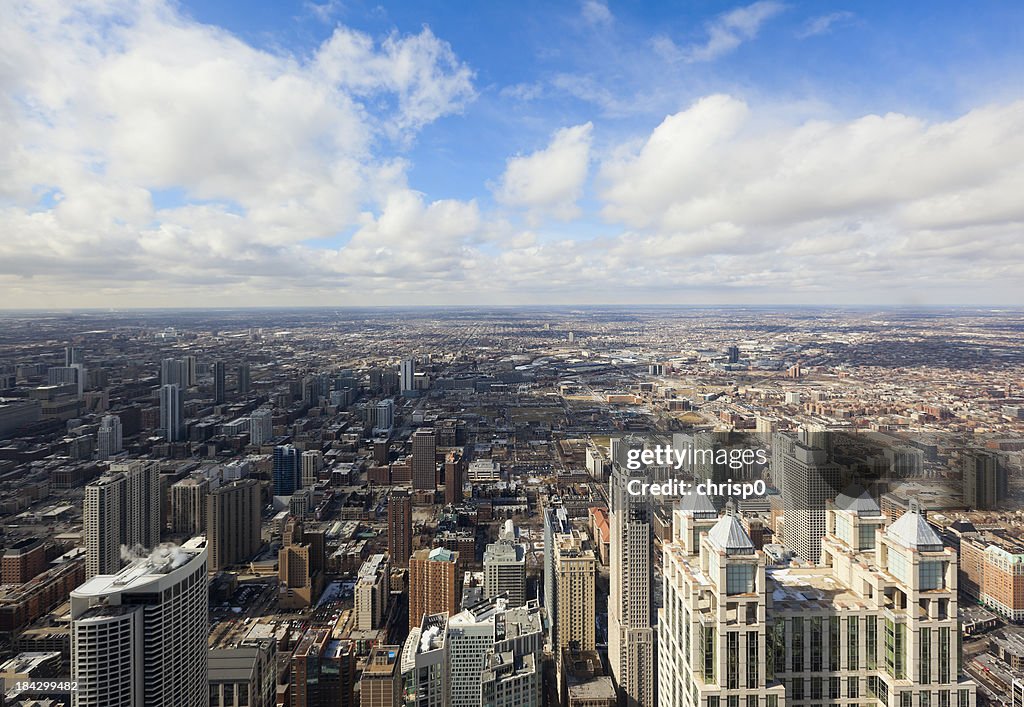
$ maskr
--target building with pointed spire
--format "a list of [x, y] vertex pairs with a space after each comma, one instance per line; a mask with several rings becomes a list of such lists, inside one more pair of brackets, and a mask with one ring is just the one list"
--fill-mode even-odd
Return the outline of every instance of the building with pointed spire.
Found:
[[977, 686], [961, 673], [957, 611], [957, 557], [915, 508], [890, 525], [873, 498], [861, 489], [852, 489], [827, 506], [821, 565], [771, 566], [748, 536], [740, 519], [729, 513], [717, 519], [709, 505], [696, 498], [687, 499], [673, 511], [672, 539], [664, 545], [663, 607], [659, 616], [659, 691], [661, 703], [689, 707], [775, 707], [798, 704], [875, 704], [904, 707], [975, 707]]

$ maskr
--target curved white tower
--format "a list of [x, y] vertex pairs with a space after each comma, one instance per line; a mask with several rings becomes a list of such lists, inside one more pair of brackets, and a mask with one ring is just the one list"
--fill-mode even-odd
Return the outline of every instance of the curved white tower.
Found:
[[210, 704], [207, 680], [208, 595], [207, 590], [207, 554], [205, 537], [197, 537], [182, 546], [160, 546], [147, 557], [137, 560], [114, 575], [96, 575], [71, 593], [72, 634], [71, 639], [72, 679], [78, 683], [72, 701], [75, 707], [200, 707]]

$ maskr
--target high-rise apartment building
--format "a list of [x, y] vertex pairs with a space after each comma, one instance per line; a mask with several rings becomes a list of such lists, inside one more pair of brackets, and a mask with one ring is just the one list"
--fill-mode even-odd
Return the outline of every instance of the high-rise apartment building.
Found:
[[413, 553], [409, 561], [409, 630], [421, 624], [424, 616], [431, 614], [446, 613], [450, 616], [456, 612], [458, 602], [461, 595], [461, 583], [458, 570], [459, 553], [443, 548], [435, 548], [431, 550], [423, 549]]
[[234, 647], [210, 649], [208, 657], [208, 670], [210, 690], [210, 707], [276, 707], [277, 664], [276, 640], [272, 638], [253, 639], [244, 639]]
[[404, 568], [409, 567], [409, 559], [412, 553], [412, 508], [411, 497], [408, 491], [399, 489], [391, 491], [388, 495], [387, 511], [388, 515], [388, 549], [391, 560], [395, 567]]
[[512, 520], [507, 520], [500, 532], [497, 542], [487, 545], [483, 554], [484, 584], [483, 597], [487, 599], [504, 594], [508, 597], [508, 607], [522, 606], [526, 601], [526, 548], [518, 541], [517, 533]]
[[226, 367], [224, 361], [216, 361], [213, 366], [214, 388], [214, 404], [220, 404], [226, 402]]
[[275, 447], [273, 454], [273, 474], [274, 496], [290, 496], [301, 484], [299, 456], [299, 451], [293, 446], [289, 444]]
[[311, 487], [317, 482], [319, 472], [323, 467], [323, 455], [321, 451], [317, 450], [307, 450], [302, 452], [301, 457], [301, 487]]
[[188, 387], [188, 375], [185, 362], [179, 359], [165, 358], [161, 362], [160, 382], [161, 386], [170, 385], [177, 385], [183, 389]]
[[114, 415], [105, 415], [101, 420], [100, 426], [97, 434], [98, 450], [98, 458], [101, 460], [106, 460], [115, 455], [120, 453], [123, 449], [123, 437], [122, 424], [120, 418]]
[[990, 451], [981, 449], [970, 449], [964, 453], [961, 463], [964, 504], [974, 510], [989, 510], [1008, 497], [1009, 489], [1007, 472], [996, 454]]
[[457, 504], [463, 503], [463, 492], [466, 464], [464, 455], [457, 451], [451, 451], [446, 455], [445, 466], [445, 504]]
[[273, 438], [273, 411], [269, 408], [261, 408], [254, 411], [250, 417], [250, 443], [255, 446], [259, 446], [268, 442]]
[[241, 394], [245, 394], [251, 391], [251, 370], [249, 364], [242, 362], [236, 369], [236, 376], [237, 392]]
[[556, 611], [548, 620], [557, 625], [555, 635], [558, 641], [553, 646], [557, 659], [562, 649], [574, 645], [584, 652], [596, 650], [595, 622], [596, 608], [596, 595], [595, 591], [597, 558], [586, 533], [575, 529], [567, 533], [554, 535], [553, 560]]
[[[448, 619], [446, 643], [449, 666], [448, 703], [449, 707], [476, 707], [487, 703], [481, 701], [483, 687], [482, 674], [486, 671], [489, 656], [510, 654], [513, 661], [523, 662], [528, 657], [539, 662], [544, 643], [543, 624], [540, 607], [535, 600], [522, 607], [509, 607], [505, 598], [495, 597], [466, 608]], [[541, 686], [540, 674], [537, 670], [535, 682], [523, 686], [520, 691], [521, 705], [538, 705]], [[501, 689], [509, 688], [507, 682]]]
[[359, 681], [360, 707], [402, 707], [404, 703], [402, 692], [403, 687], [401, 671], [401, 645], [376, 645], [371, 650]]
[[412, 488], [420, 490], [437, 490], [436, 440], [433, 428], [420, 428], [412, 434]]
[[160, 426], [166, 439], [171, 442], [178, 442], [185, 440], [184, 407], [184, 399], [182, 388], [176, 384], [168, 384], [160, 387]]
[[171, 529], [174, 533], [192, 536], [205, 534], [207, 530], [207, 496], [210, 490], [210, 483], [208, 478], [201, 477], [188, 477], [175, 483], [171, 487]]
[[835, 497], [842, 468], [828, 457], [826, 433], [808, 436], [801, 440], [794, 440], [781, 433], [775, 435], [773, 443], [782, 445], [781, 453], [773, 449], [773, 461], [780, 466], [773, 466], [773, 475], [780, 475], [782, 480], [785, 523], [783, 534], [784, 544], [797, 553], [799, 557], [813, 564], [819, 561], [821, 554], [821, 540], [825, 533], [826, 503]]
[[209, 492], [206, 500], [207, 508], [206, 512], [209, 556], [210, 571], [218, 571], [232, 565], [247, 561], [257, 553], [261, 546], [261, 497], [259, 480], [250, 478], [233, 481]]
[[182, 364], [184, 372], [184, 387], [193, 387], [197, 385], [198, 379], [198, 364], [195, 355], [186, 355], [182, 360]]
[[296, 648], [291, 660], [291, 673], [292, 707], [319, 707], [326, 705], [341, 707], [350, 707], [354, 705], [353, 695], [356, 662], [355, 647], [352, 641], [333, 638], [331, 630], [320, 628], [310, 628], [305, 634]]
[[373, 434], [389, 433], [392, 429], [394, 425], [394, 401], [389, 398], [370, 405], [369, 412], [371, 429]]
[[715, 519], [707, 509], [679, 508], [673, 512], [672, 540], [664, 544], [664, 595], [659, 620], [659, 687], [661, 703], [693, 707], [709, 705], [878, 704], [884, 705], [974, 707], [976, 684], [960, 675], [957, 614], [956, 557], [919, 513], [911, 510], [890, 526], [871, 496], [856, 490], [828, 505], [820, 566], [768, 567], [763, 553], [757, 550], [737, 517], [730, 514]]
[[208, 602], [206, 552], [203, 538], [196, 538], [179, 547], [160, 546], [146, 559], [138, 560], [115, 574], [95, 575], [71, 593], [71, 680], [77, 684], [72, 703], [77, 707], [168, 707], [182, 705], [206, 707], [209, 703], [208, 664]]
[[358, 572], [354, 593], [354, 603], [356, 627], [360, 631], [371, 631], [380, 628], [386, 617], [390, 595], [390, 565], [386, 554], [379, 553], [370, 556], [361, 566]]
[[409, 698], [406, 704], [414, 704], [418, 707], [449, 707], [448, 700], [450, 679], [448, 653], [446, 646], [448, 613], [443, 612], [424, 616], [421, 621], [412, 627], [402, 649], [401, 658], [401, 670], [404, 693]]
[[158, 464], [152, 461], [138, 460], [112, 464], [107, 474], [86, 486], [83, 507], [83, 535], [86, 547], [86, 578], [99, 574], [114, 574], [121, 568], [121, 546], [154, 548], [160, 542], [160, 485]]
[[621, 461], [628, 448], [642, 444], [638, 439], [622, 440], [611, 473], [609, 520], [610, 529], [609, 658], [612, 675], [623, 703], [628, 707], [655, 707], [655, 634], [652, 624], [653, 607], [651, 586], [653, 538], [651, 524], [651, 513], [646, 497], [630, 494], [627, 489], [631, 479], [647, 480], [644, 470], [630, 471]]
[[399, 373], [399, 384], [400, 392], [404, 394], [415, 390], [415, 360], [411, 358], [401, 361]]

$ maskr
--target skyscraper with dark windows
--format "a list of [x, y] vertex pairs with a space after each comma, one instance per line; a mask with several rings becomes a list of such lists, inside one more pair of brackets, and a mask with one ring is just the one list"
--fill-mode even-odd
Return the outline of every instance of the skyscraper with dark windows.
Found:
[[412, 509], [411, 498], [408, 491], [400, 489], [391, 492], [388, 496], [387, 512], [388, 516], [388, 548], [393, 566], [403, 568], [408, 567], [409, 559], [412, 553]]
[[236, 368], [237, 388], [237, 393], [245, 394], [251, 391], [251, 379], [250, 364], [243, 362]]
[[217, 361], [214, 365], [214, 400], [215, 404], [221, 404], [226, 402], [226, 368], [223, 361]]
[[433, 428], [420, 428], [412, 435], [412, 489], [429, 490], [437, 490], [436, 440]]
[[300, 472], [301, 468], [299, 451], [293, 446], [289, 444], [275, 447], [273, 454], [273, 473], [274, 495], [281, 496], [291, 496], [295, 490], [301, 486]]

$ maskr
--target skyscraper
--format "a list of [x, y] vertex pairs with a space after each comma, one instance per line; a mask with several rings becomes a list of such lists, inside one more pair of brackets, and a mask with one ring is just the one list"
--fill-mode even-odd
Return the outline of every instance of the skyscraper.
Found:
[[178, 359], [166, 358], [161, 360], [161, 367], [160, 382], [161, 386], [174, 384], [183, 388], [187, 388], [188, 375], [185, 362]]
[[557, 622], [557, 644], [553, 646], [557, 659], [562, 649], [574, 645], [584, 651], [596, 650], [595, 622], [596, 606], [596, 580], [597, 558], [586, 533], [574, 529], [566, 534], [557, 534], [554, 538], [554, 567], [557, 614], [550, 617], [552, 623]]
[[223, 404], [226, 400], [226, 367], [224, 361], [217, 361], [214, 365], [214, 400], [215, 404]]
[[466, 462], [464, 456], [460, 452], [452, 451], [447, 454], [445, 464], [445, 504], [460, 504], [463, 500], [463, 491]]
[[259, 480], [248, 478], [229, 483], [211, 491], [207, 497], [207, 526], [210, 570], [215, 571], [252, 559], [261, 546], [261, 505]]
[[251, 375], [249, 363], [242, 362], [244, 363], [239, 364], [236, 370], [236, 374], [237, 392], [241, 394], [245, 394], [251, 391]]
[[423, 490], [437, 490], [436, 440], [433, 428], [419, 428], [412, 434], [412, 488]]
[[675, 510], [671, 542], [664, 543], [664, 598], [659, 621], [659, 696], [662, 703], [692, 707], [710, 704], [855, 704], [859, 700], [891, 705], [975, 706], [976, 684], [959, 675], [956, 574], [957, 558], [918, 512], [910, 511], [884, 530], [887, 519], [867, 493], [842, 494], [826, 511], [827, 532], [821, 542], [823, 566], [770, 567], [746, 533], [739, 519], [729, 514], [709, 522], [705, 514]]
[[415, 390], [415, 384], [414, 380], [415, 374], [415, 360], [411, 358], [400, 361], [399, 382], [400, 392], [404, 394], [411, 391]]
[[183, 441], [185, 437], [184, 410], [184, 402], [182, 388], [175, 383], [161, 386], [160, 393], [160, 424], [165, 436], [168, 441], [173, 442]]
[[273, 454], [273, 473], [274, 495], [281, 496], [290, 496], [300, 485], [300, 467], [298, 450], [293, 446], [289, 444], [275, 447]]
[[621, 440], [611, 473], [609, 518], [610, 532], [610, 546], [609, 645], [608, 650], [612, 676], [624, 705], [628, 707], [655, 707], [654, 631], [652, 627], [651, 554], [653, 542], [649, 507], [646, 497], [631, 494], [626, 490], [631, 479], [647, 480], [646, 470], [629, 471], [621, 461], [628, 448], [644, 445], [640, 439]]
[[73, 698], [75, 707], [170, 707], [180, 705], [198, 706], [209, 704], [207, 660], [208, 608], [206, 553], [203, 538], [196, 538], [180, 547], [161, 546], [147, 558], [136, 561], [116, 574], [95, 575], [71, 593], [71, 679], [78, 684]]
[[123, 448], [123, 441], [122, 426], [120, 418], [114, 415], [105, 415], [101, 420], [97, 436], [98, 444], [98, 459], [105, 460], [121, 452]]
[[207, 496], [210, 490], [210, 483], [208, 479], [202, 476], [182, 478], [171, 486], [171, 529], [174, 533], [192, 536], [205, 534], [207, 529]]
[[260, 408], [252, 412], [250, 419], [250, 442], [252, 445], [259, 446], [269, 441], [273, 438], [273, 411], [269, 408]]
[[412, 555], [409, 561], [409, 623], [410, 629], [420, 625], [425, 615], [440, 613], [455, 614], [460, 595], [459, 553], [442, 548], [419, 550]]
[[86, 486], [83, 504], [83, 538], [86, 545], [86, 577], [115, 573], [120, 569], [121, 520], [125, 481], [123, 476], [107, 475]]
[[354, 594], [355, 619], [357, 630], [366, 632], [378, 629], [386, 617], [388, 602], [390, 595], [390, 565], [385, 554], [379, 553], [370, 556], [359, 569]]
[[192, 387], [196, 385], [198, 376], [197, 363], [197, 358], [193, 355], [187, 355], [182, 359], [183, 373], [185, 384], [183, 387]]
[[[469, 607], [450, 617], [447, 626], [446, 646], [449, 663], [448, 706], [453, 707], [477, 707], [488, 702], [481, 702], [482, 678], [489, 656], [510, 654], [513, 661], [521, 662], [529, 656], [539, 662], [544, 643], [543, 624], [540, 607], [535, 600], [523, 607], [509, 607], [503, 597], [495, 597]], [[541, 685], [539, 671], [533, 676], [535, 680], [522, 687], [517, 704], [526, 706], [538, 703]]]
[[517, 540], [515, 527], [512, 520], [507, 520], [499, 535], [497, 542], [487, 545], [483, 554], [484, 584], [483, 597], [487, 599], [504, 594], [508, 597], [508, 607], [522, 606], [526, 601], [526, 580], [525, 547]]
[[973, 510], [989, 510], [1008, 497], [1008, 478], [1006, 470], [1000, 462], [997, 455], [987, 450], [979, 449], [970, 449], [965, 452], [961, 462], [964, 504]]
[[107, 474], [86, 486], [83, 510], [83, 534], [86, 546], [86, 576], [117, 573], [121, 565], [120, 546], [150, 548], [155, 547], [160, 541], [160, 494], [159, 468], [156, 462], [143, 460], [112, 464]]
[[825, 533], [825, 504], [836, 495], [836, 488], [840, 482], [841, 467], [829, 459], [827, 449], [828, 443], [826, 434], [819, 436], [805, 436], [804, 441], [792, 440], [778, 457], [782, 465], [781, 473], [784, 488], [783, 503], [785, 514], [784, 543], [803, 559], [815, 564], [819, 561], [821, 554], [821, 539]]
[[387, 512], [388, 516], [388, 550], [394, 567], [407, 568], [412, 551], [412, 509], [411, 498], [408, 491], [399, 489], [390, 492], [388, 496]]
[[307, 450], [302, 452], [301, 457], [301, 485], [304, 487], [311, 487], [318, 481], [318, 474], [323, 465], [323, 454], [318, 450]]
[[71, 346], [67, 346], [65, 349], [65, 366], [70, 367], [76, 364], [80, 364], [84, 363], [84, 358], [82, 348]]

